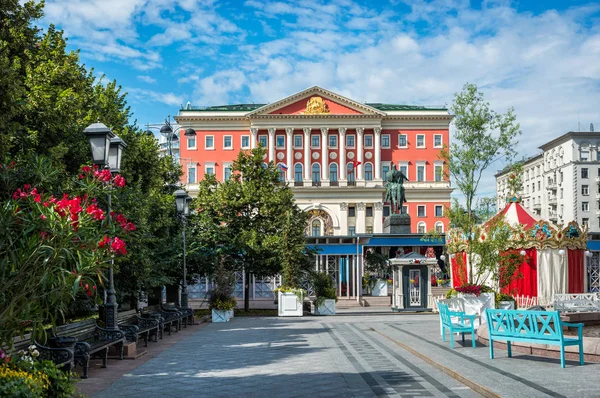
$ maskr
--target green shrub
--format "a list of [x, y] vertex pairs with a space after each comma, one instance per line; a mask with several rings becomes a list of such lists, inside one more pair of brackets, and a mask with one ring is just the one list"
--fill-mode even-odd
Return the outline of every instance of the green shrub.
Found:
[[513, 296], [506, 294], [500, 293], [496, 293], [495, 298], [495, 307], [498, 308], [499, 302], [502, 301], [513, 301], [514, 303], [514, 309], [516, 309], [518, 308], [517, 303]]
[[326, 299], [333, 299], [337, 301], [337, 290], [333, 285], [333, 281], [330, 275], [326, 273], [313, 273], [311, 276], [310, 281], [314, 291], [316, 298], [314, 304], [318, 307], [322, 305]]

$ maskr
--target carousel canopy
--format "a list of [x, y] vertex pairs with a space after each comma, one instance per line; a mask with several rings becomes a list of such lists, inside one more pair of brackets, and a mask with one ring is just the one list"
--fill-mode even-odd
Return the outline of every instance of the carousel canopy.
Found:
[[522, 207], [520, 203], [516, 202], [511, 202], [500, 212], [504, 217], [504, 221], [513, 227], [520, 225], [524, 225], [525, 229], [533, 227], [540, 219], [539, 217], [530, 213], [529, 211]]

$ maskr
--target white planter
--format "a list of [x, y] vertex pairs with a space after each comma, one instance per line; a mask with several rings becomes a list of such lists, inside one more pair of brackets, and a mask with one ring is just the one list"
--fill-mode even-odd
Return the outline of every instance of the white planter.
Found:
[[234, 317], [234, 311], [233, 309], [228, 311], [227, 312], [227, 316], [230, 320], [231, 319]]
[[335, 315], [335, 303], [336, 303], [335, 299], [326, 299], [322, 305], [318, 307], [315, 306], [314, 311], [314, 315]]
[[212, 309], [212, 322], [215, 323], [227, 322], [231, 319], [229, 315], [230, 311]]
[[388, 285], [387, 280], [383, 279], [377, 279], [372, 289], [372, 296], [387, 296], [388, 294]]
[[514, 301], [499, 301], [498, 304], [498, 309], [510, 310], [514, 310]]
[[458, 297], [463, 300], [464, 304], [464, 310], [467, 315], [471, 315], [472, 314], [476, 315], [475, 322], [475, 328], [478, 328], [481, 324], [486, 322], [486, 317], [485, 312], [486, 308], [495, 309], [495, 293], [482, 293], [478, 296], [470, 294], [465, 295], [460, 293], [459, 292]]
[[295, 293], [288, 292], [284, 293], [280, 291], [278, 293], [278, 316], [284, 317], [299, 316], [303, 316], [302, 301], [298, 300], [298, 298]]

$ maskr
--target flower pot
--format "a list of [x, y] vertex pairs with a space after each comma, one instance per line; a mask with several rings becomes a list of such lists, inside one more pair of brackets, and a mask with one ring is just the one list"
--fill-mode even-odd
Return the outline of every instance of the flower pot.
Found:
[[316, 305], [314, 308], [314, 315], [335, 315], [335, 306], [336, 300], [334, 299], [326, 299], [322, 305], [317, 307]]
[[231, 319], [229, 315], [232, 310], [222, 310], [212, 309], [212, 322], [215, 323], [227, 322]]
[[278, 291], [278, 316], [284, 317], [297, 316], [302, 316], [303, 312], [302, 301], [298, 299], [295, 293], [291, 292], [284, 292]]
[[514, 310], [514, 301], [499, 301], [498, 304], [498, 309], [513, 310]]
[[386, 279], [377, 279], [374, 284], [373, 288], [372, 289], [372, 296], [387, 296], [388, 294], [388, 284]]

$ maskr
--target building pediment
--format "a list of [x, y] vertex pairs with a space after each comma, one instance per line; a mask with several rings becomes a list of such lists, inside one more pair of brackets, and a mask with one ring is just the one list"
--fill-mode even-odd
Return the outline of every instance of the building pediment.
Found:
[[350, 99], [317, 86], [314, 86], [310, 88], [275, 102], [268, 104], [248, 113], [247, 116], [252, 117], [257, 117], [271, 115], [296, 115], [301, 116], [332, 115], [367, 115], [384, 117], [386, 113], [372, 107]]

